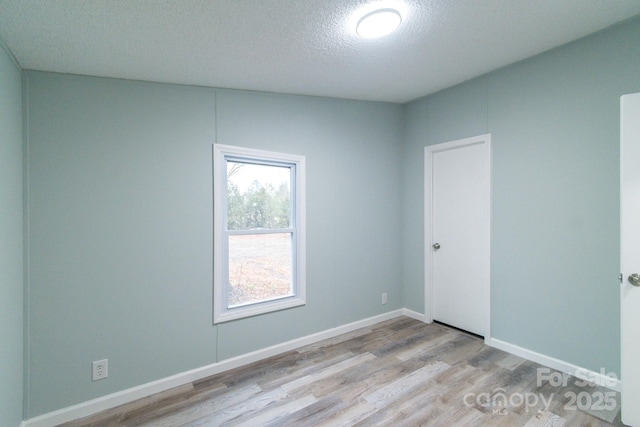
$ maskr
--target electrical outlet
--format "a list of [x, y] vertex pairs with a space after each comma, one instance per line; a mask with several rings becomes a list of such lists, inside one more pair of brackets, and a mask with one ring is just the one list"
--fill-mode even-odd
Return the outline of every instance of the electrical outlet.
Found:
[[92, 381], [96, 381], [104, 379], [108, 377], [108, 359], [105, 359], [92, 362]]
[[387, 304], [388, 300], [387, 293], [382, 293], [381, 298], [381, 303], [384, 304], [382, 305]]

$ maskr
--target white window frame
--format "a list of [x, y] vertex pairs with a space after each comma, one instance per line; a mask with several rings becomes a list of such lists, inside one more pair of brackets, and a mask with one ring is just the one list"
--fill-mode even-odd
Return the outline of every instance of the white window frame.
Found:
[[[214, 144], [213, 162], [214, 240], [214, 269], [213, 273], [214, 289], [213, 295], [214, 323], [219, 323], [290, 308], [306, 304], [306, 197], [305, 160], [304, 156], [218, 144]], [[229, 271], [229, 233], [227, 229], [227, 160], [244, 161], [261, 164], [288, 166], [293, 170], [291, 183], [293, 206], [291, 230], [293, 228], [291, 253], [293, 286], [293, 295], [286, 297], [239, 306], [229, 307], [228, 301]]]

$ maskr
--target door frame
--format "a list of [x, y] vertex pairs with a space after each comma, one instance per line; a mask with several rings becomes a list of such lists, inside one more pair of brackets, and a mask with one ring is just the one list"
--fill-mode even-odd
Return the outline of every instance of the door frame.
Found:
[[433, 182], [433, 161], [435, 153], [476, 145], [485, 145], [484, 158], [488, 180], [485, 199], [487, 204], [488, 214], [485, 226], [489, 237], [486, 250], [487, 276], [484, 281], [485, 285], [484, 294], [485, 311], [486, 315], [484, 328], [485, 332], [484, 341], [489, 345], [491, 333], [490, 287], [491, 272], [490, 268], [491, 240], [491, 177], [492, 173], [491, 162], [491, 133], [432, 145], [426, 146], [424, 150], [424, 242], [425, 318], [427, 323], [433, 323], [432, 296], [433, 292], [432, 283], [432, 271], [433, 253], [431, 249], [432, 241], [432, 228], [433, 206], [432, 202]]

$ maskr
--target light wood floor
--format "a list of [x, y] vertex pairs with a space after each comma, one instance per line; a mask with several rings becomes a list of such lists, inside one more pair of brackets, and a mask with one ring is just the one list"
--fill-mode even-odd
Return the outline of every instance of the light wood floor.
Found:
[[80, 420], [63, 425], [67, 427], [94, 426], [417, 426], [598, 426], [621, 425], [619, 414], [619, 395], [603, 387], [582, 384], [570, 376], [565, 385], [554, 386], [547, 378], [560, 379], [559, 372], [546, 370], [547, 376], [538, 381], [539, 365], [487, 346], [478, 338], [441, 325], [423, 323], [404, 316], [289, 352], [171, 390]]

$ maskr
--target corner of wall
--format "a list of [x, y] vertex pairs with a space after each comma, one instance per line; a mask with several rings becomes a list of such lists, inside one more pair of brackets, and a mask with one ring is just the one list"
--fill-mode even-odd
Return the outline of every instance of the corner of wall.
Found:
[[29, 72], [22, 70], [22, 122], [23, 156], [23, 385], [22, 389], [23, 397], [23, 404], [22, 413], [23, 419], [27, 419], [29, 407], [29, 358], [30, 350], [29, 308], [29, 199], [29, 89]]
[[17, 426], [24, 417], [22, 384], [24, 377], [23, 354], [24, 333], [23, 324], [23, 291], [24, 287], [23, 232], [24, 221], [23, 192], [23, 164], [22, 85], [21, 81], [22, 70], [3, 40], [0, 39], [0, 180], [3, 184], [0, 194], [0, 281], [0, 323], [4, 325], [0, 334], [0, 346], [2, 353], [3, 365], [0, 370], [0, 424]]

